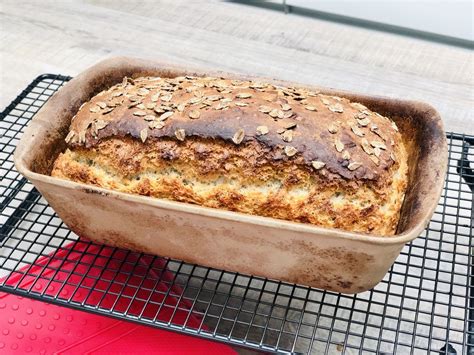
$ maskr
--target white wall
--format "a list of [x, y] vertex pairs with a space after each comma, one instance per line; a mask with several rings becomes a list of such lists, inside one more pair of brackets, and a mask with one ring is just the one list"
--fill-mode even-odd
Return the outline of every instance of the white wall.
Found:
[[295, 6], [373, 21], [424, 31], [470, 40], [474, 40], [473, 27], [473, 2], [465, 0], [440, 1], [418, 0], [420, 1], [398, 0], [379, 0], [375, 1], [363, 0], [287, 0], [286, 4]]

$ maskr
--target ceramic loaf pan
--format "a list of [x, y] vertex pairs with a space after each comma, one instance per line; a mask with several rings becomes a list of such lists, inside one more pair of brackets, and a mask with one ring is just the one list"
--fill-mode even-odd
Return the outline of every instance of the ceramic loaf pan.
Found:
[[[124, 76], [134, 77], [150, 75], [165, 77], [188, 75], [208, 75], [244, 79], [241, 75], [181, 68], [165, 64], [129, 58], [112, 58], [104, 61], [88, 69], [67, 84], [47, 102], [30, 123], [17, 147], [15, 161], [17, 169], [33, 183], [70, 229], [80, 236], [101, 243], [178, 259], [211, 267], [270, 278], [346, 293], [356, 293], [370, 289], [382, 279], [399, 254], [403, 246], [421, 233], [434, 211], [442, 190], [447, 164], [447, 146], [440, 117], [432, 107], [424, 103], [367, 96], [318, 88], [321, 92], [347, 97], [395, 120], [409, 151], [409, 184], [396, 236], [378, 236], [355, 233], [257, 216], [248, 215], [148, 197], [127, 194], [69, 181], [62, 180], [49, 176], [54, 160], [65, 147], [64, 141], [71, 119], [82, 103], [109, 86], [121, 82]], [[265, 79], [274, 84], [304, 86], [299, 84]]]

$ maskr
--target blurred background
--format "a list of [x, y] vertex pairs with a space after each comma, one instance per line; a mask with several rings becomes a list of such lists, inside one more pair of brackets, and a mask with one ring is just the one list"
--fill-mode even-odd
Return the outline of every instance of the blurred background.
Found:
[[185, 1], [181, 0], [119, 1], [84, 0], [80, 1], [25, 1], [3, 0], [0, 4], [0, 48], [1, 82], [0, 109], [4, 108], [36, 75], [48, 72], [74, 76], [89, 66], [107, 57], [125, 55], [156, 59], [169, 62], [292, 80], [317, 85], [386, 96], [426, 101], [440, 110], [448, 130], [474, 134], [473, 6], [471, 1], [406, 1], [382, 0], [376, 1], [308, 0], [252, 1]]
[[[380, 29], [387, 30], [392, 30], [414, 35], [424, 35], [420, 32], [426, 32], [424, 37], [441, 40], [443, 36], [452, 38], [444, 38], [449, 43], [455, 43], [459, 44], [473, 40], [473, 27], [472, 20], [473, 12], [472, 1], [460, 0], [447, 1], [431, 0], [414, 1], [410, 0], [314, 0], [279, 0], [277, 1], [260, 1], [260, 3], [283, 5], [286, 12], [293, 12], [316, 16], [325, 17], [329, 19], [340, 20], [345, 16], [349, 23], [372, 26], [376, 23], [380, 24]], [[241, 3], [251, 3], [246, 0]]]

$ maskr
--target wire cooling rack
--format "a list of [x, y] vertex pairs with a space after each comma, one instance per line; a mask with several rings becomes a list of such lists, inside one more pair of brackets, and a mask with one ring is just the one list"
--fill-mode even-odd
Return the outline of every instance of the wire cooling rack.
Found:
[[[433, 218], [422, 235], [406, 246], [382, 282], [370, 291], [354, 295], [343, 295], [292, 284], [193, 265], [178, 261], [95, 244], [79, 239], [66, 227], [33, 186], [18, 174], [13, 165], [12, 154], [24, 128], [32, 117], [54, 92], [71, 78], [63, 76], [46, 74], [35, 79], [1, 114], [0, 127], [1, 161], [0, 270], [0, 290], [86, 311], [265, 351], [312, 353], [422, 353], [465, 354], [474, 350], [474, 273], [472, 232], [474, 217], [473, 195], [474, 175], [468, 162], [474, 160], [474, 137], [448, 133], [449, 151], [449, 169], [444, 190]], [[179, 312], [180, 321], [175, 320]]]

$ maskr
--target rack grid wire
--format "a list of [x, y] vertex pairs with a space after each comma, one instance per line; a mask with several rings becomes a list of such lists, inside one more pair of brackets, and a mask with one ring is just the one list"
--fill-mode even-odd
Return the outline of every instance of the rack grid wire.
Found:
[[[474, 271], [472, 234], [474, 217], [473, 195], [474, 175], [468, 161], [473, 160], [474, 137], [452, 133], [448, 134], [449, 152], [449, 167], [443, 193], [432, 219], [423, 233], [406, 246], [382, 282], [370, 291], [354, 295], [345, 295], [282, 282], [194, 265], [179, 261], [96, 244], [79, 238], [65, 226], [34, 187], [15, 170], [12, 154], [24, 128], [39, 109], [70, 77], [46, 74], [35, 79], [0, 115], [0, 193], [0, 291], [11, 293], [77, 309], [259, 350], [295, 353], [427, 353], [457, 354], [474, 353]], [[47, 282], [47, 288], [35, 287], [40, 282]], [[196, 316], [200, 321], [199, 327], [191, 322]]]

